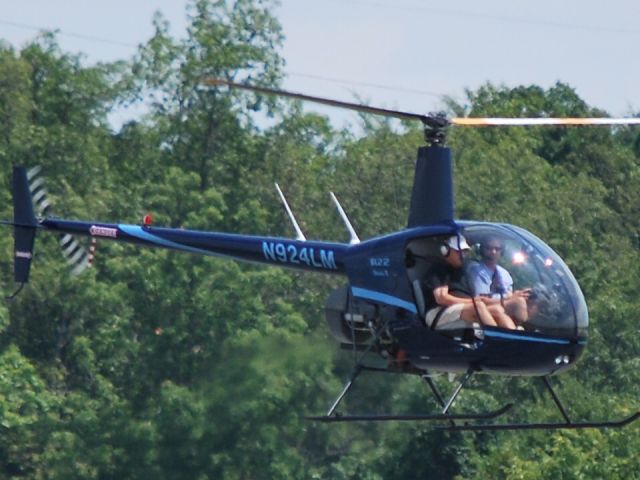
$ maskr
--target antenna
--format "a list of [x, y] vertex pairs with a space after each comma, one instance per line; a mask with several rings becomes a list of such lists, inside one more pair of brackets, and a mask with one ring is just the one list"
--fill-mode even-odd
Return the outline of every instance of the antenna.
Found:
[[334, 202], [343, 221], [350, 235], [350, 244], [355, 244], [360, 243], [360, 240], [356, 233], [347, 216], [339, 202], [333, 192], [329, 192], [331, 197]]
[[297, 239], [302, 241], [306, 241], [306, 237], [301, 230], [287, 202], [285, 197], [278, 184], [279, 183], [274, 183], [277, 190], [284, 205], [286, 211], [288, 215], [291, 220], [297, 235]]

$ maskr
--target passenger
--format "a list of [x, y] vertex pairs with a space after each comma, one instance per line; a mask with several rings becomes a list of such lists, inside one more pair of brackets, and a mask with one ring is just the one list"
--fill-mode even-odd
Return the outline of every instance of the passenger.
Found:
[[425, 294], [426, 318], [426, 324], [433, 329], [442, 327], [460, 319], [468, 323], [479, 322], [491, 326], [497, 326], [510, 329], [516, 328], [512, 319], [507, 315], [499, 304], [492, 308], [491, 313], [480, 297], [472, 298], [472, 290], [465, 274], [463, 259], [463, 252], [468, 251], [470, 248], [465, 238], [460, 235], [454, 235], [447, 239], [440, 248], [444, 261], [434, 263], [425, 275], [423, 283], [423, 290]]
[[479, 295], [484, 303], [489, 307], [489, 311], [499, 308], [506, 312], [516, 323], [524, 323], [529, 319], [527, 305], [530, 289], [525, 289], [513, 291], [513, 280], [509, 272], [498, 264], [504, 250], [504, 244], [498, 236], [491, 236], [484, 239], [480, 245], [481, 262], [473, 262], [468, 268], [475, 295]]

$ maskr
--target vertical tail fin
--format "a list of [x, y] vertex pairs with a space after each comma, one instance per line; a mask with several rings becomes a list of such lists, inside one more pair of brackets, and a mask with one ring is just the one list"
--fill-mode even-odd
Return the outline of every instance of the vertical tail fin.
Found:
[[454, 217], [453, 177], [451, 151], [448, 147], [431, 146], [419, 148], [417, 157], [408, 223], [409, 228], [438, 223], [451, 222]]
[[31, 261], [33, 257], [35, 234], [38, 227], [38, 222], [35, 216], [28, 182], [27, 173], [24, 167], [14, 167], [13, 174], [14, 233], [14, 277], [16, 282], [21, 283], [28, 283]]
[[20, 166], [15, 166], [13, 172], [13, 192], [14, 214], [14, 224], [17, 226], [36, 228], [38, 224], [34, 211], [27, 175], [25, 168]]

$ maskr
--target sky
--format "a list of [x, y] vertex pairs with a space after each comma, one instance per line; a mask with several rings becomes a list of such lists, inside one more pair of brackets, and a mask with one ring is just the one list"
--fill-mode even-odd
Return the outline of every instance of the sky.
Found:
[[[636, 0], [486, 0], [450, 0], [446, 2], [426, 0], [283, 0], [273, 13], [282, 23], [285, 40], [281, 53], [286, 62], [284, 88], [297, 92], [349, 101], [363, 100], [372, 105], [418, 113], [427, 113], [441, 109], [444, 94], [464, 104], [465, 89], [475, 89], [487, 82], [510, 87], [535, 84], [547, 89], [559, 81], [570, 84], [584, 100], [614, 116], [625, 116], [640, 111], [640, 65], [637, 51], [640, 40], [640, 3]], [[87, 63], [126, 59], [135, 53], [136, 45], [144, 42], [152, 35], [152, 15], [159, 10], [171, 24], [171, 33], [178, 38], [184, 36], [188, 0], [22, 0], [18, 2], [4, 2], [0, 11], [0, 37], [18, 49], [35, 36], [39, 29], [59, 31], [58, 41], [65, 51], [84, 54]], [[307, 107], [328, 115], [341, 124], [355, 121], [353, 117], [341, 117], [328, 107]]]

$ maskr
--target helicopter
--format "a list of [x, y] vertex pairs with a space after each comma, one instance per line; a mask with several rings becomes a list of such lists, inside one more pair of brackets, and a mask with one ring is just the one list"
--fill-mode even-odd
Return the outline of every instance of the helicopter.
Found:
[[[451, 126], [477, 127], [535, 125], [617, 125], [640, 124], [640, 118], [448, 118], [443, 115], [425, 115], [385, 109], [209, 77], [201, 82], [206, 86], [242, 89], [261, 94], [276, 95], [379, 115], [422, 122], [427, 144], [418, 148], [407, 226], [404, 230], [361, 241], [334, 193], [331, 197], [351, 239], [344, 243], [307, 240], [277, 183], [277, 191], [296, 232], [296, 239], [156, 227], [146, 215], [140, 225], [63, 219], [52, 216], [36, 168], [13, 167], [13, 220], [0, 222], [14, 228], [14, 279], [19, 286], [12, 298], [27, 284], [34, 253], [35, 235], [39, 232], [59, 233], [68, 259], [78, 273], [93, 257], [74, 240], [78, 236], [174, 250], [344, 277], [348, 281], [331, 292], [324, 307], [328, 330], [341, 347], [354, 351], [354, 366], [350, 377], [325, 414], [306, 418], [322, 422], [401, 421], [428, 421], [445, 430], [502, 430], [609, 428], [623, 427], [640, 418], [640, 411], [622, 419], [611, 421], [573, 421], [553, 387], [549, 378], [574, 367], [588, 344], [588, 308], [577, 281], [561, 257], [535, 235], [516, 225], [455, 219], [451, 148], [446, 146], [446, 133]], [[488, 237], [499, 241], [502, 268], [508, 269], [515, 285], [527, 288], [527, 319], [515, 328], [458, 319], [443, 325], [429, 318], [423, 283], [425, 274], [465, 244], [465, 264], [482, 261], [480, 250]], [[542, 423], [513, 423], [494, 420], [512, 409], [512, 403], [492, 411], [452, 413], [453, 404], [474, 374], [539, 377], [562, 417], [562, 421]], [[344, 414], [337, 410], [362, 372], [409, 374], [423, 378], [441, 409], [429, 414]], [[445, 397], [432, 379], [434, 374], [463, 374], [450, 394]], [[389, 360], [384, 368], [367, 360], [374, 354]]]

